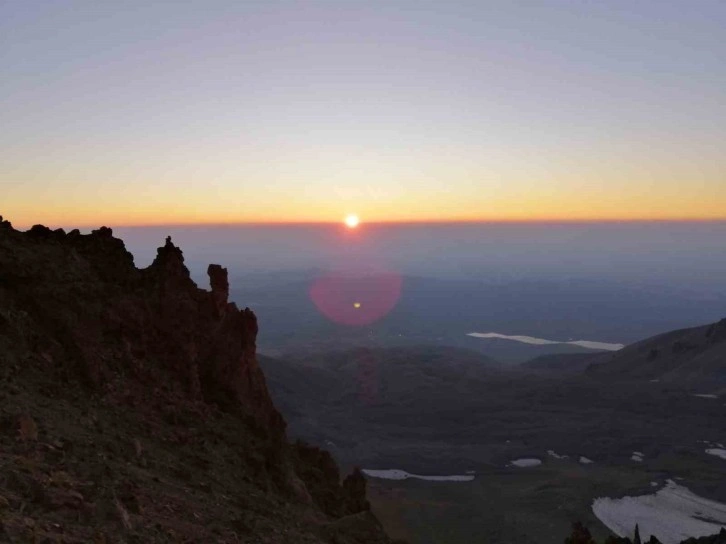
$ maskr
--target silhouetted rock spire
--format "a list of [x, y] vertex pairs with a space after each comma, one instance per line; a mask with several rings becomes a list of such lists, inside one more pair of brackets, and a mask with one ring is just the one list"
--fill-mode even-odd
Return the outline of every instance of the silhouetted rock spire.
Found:
[[229, 287], [227, 269], [217, 264], [210, 264], [207, 271], [210, 281], [210, 285], [218, 316], [221, 316], [225, 313], [228, 302], [229, 291]]

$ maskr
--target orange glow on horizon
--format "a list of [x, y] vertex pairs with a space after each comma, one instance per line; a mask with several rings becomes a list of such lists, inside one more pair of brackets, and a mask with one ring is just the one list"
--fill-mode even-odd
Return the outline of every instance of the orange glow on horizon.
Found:
[[[30, 229], [34, 224], [41, 224], [53, 228], [70, 228], [93, 229], [105, 226], [118, 228], [173, 227], [196, 226], [221, 227], [250, 226], [289, 226], [340, 225], [340, 220], [319, 220], [310, 218], [295, 220], [275, 220], [271, 219], [214, 221], [199, 220], [156, 219], [125, 220], [121, 218], [92, 219], [74, 220], [64, 217], [55, 217], [50, 214], [46, 217], [28, 221], [15, 221], [9, 215], [2, 218], [11, 222], [15, 229]], [[379, 225], [456, 224], [553, 224], [640, 223], [693, 223], [726, 222], [726, 216], [696, 216], [612, 217], [558, 217], [543, 216], [527, 218], [513, 217], [509, 218], [469, 217], [411, 219], [407, 218], [395, 218], [366, 221], [366, 225], [375, 226]], [[345, 221], [345, 226], [349, 229], [356, 229], [359, 224], [352, 226]]]
[[[4, 194], [0, 213], [20, 228], [28, 228], [37, 223], [64, 228], [110, 226], [212, 225], [262, 224], [269, 225], [310, 224], [335, 224], [346, 229], [344, 212], [365, 219], [366, 226], [384, 223], [544, 223], [654, 221], [726, 221], [726, 185], [722, 181], [722, 170], [718, 163], [707, 168], [696, 178], [674, 167], [673, 172], [608, 168], [608, 164], [592, 165], [593, 169], [578, 165], [539, 171], [509, 172], [503, 167], [489, 171], [481, 167], [469, 173], [444, 167], [429, 174], [388, 171], [382, 167], [370, 168], [366, 175], [355, 173], [338, 179], [317, 170], [299, 176], [305, 190], [286, 190], [286, 178], [257, 190], [249, 190], [232, 179], [222, 178], [210, 191], [208, 184], [198, 179], [201, 173], [177, 182], [143, 183], [139, 180], [118, 179], [102, 184], [91, 184], [87, 174], [76, 182], [72, 171], [60, 170], [62, 176], [47, 172], [9, 186], [11, 191]], [[29, 192], [30, 182], [45, 177], [55, 180], [43, 191]], [[691, 189], [684, 190], [687, 179]]]

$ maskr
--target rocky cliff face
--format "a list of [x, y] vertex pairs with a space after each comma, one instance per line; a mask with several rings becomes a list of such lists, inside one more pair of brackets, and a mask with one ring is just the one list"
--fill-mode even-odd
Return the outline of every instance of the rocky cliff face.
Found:
[[333, 458], [317, 449], [286, 443], [285, 422], [272, 403], [254, 351], [258, 325], [254, 313], [230, 303], [226, 268], [212, 264], [208, 270], [211, 292], [198, 288], [190, 277], [181, 252], [168, 238], [149, 267], [137, 270], [122, 241], [113, 237], [111, 229], [101, 228], [88, 235], [36, 226], [22, 233], [0, 217], [0, 462], [11, 469], [0, 474], [0, 537], [23, 543], [29, 535], [40, 541], [63, 536], [65, 542], [150, 542], [154, 541], [247, 542], [388, 542], [379, 525], [366, 508], [365, 481], [355, 474], [342, 485]]

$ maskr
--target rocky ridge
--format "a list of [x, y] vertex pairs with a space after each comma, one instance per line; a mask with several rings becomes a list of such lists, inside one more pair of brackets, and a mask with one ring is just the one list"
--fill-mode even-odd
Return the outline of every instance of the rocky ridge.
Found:
[[327, 452], [286, 438], [285, 421], [274, 406], [256, 358], [257, 319], [252, 311], [229, 302], [227, 270], [213, 263], [208, 270], [211, 292], [198, 288], [189, 275], [181, 250], [168, 238], [149, 267], [139, 270], [122, 242], [105, 226], [86, 235], [76, 230], [67, 233], [37, 225], [24, 233], [0, 218], [0, 506], [0, 542], [129, 542], [390, 543], [367, 505], [364, 477], [357, 470], [342, 482], [336, 464]]

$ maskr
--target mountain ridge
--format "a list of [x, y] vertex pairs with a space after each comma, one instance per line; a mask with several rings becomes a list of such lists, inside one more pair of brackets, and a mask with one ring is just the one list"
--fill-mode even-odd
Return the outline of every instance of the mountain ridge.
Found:
[[611, 355], [600, 356], [587, 368], [586, 372], [589, 376], [604, 378], [633, 378], [673, 382], [695, 386], [706, 386], [719, 390], [726, 388], [726, 317], [717, 322], [699, 326], [669, 331], [634, 343]]
[[287, 542], [390, 543], [365, 500], [365, 480], [358, 470], [342, 481], [331, 455], [315, 447], [287, 441], [285, 421], [272, 402], [256, 357], [257, 319], [253, 312], [228, 302], [227, 270], [216, 264], [208, 267], [211, 291], [200, 289], [191, 279], [181, 250], [168, 238], [149, 267], [136, 269], [132, 256], [106, 226], [87, 234], [37, 225], [22, 233], [0, 217], [0, 459], [5, 468], [0, 479], [0, 536], [11, 542], [39, 541], [90, 542]]

